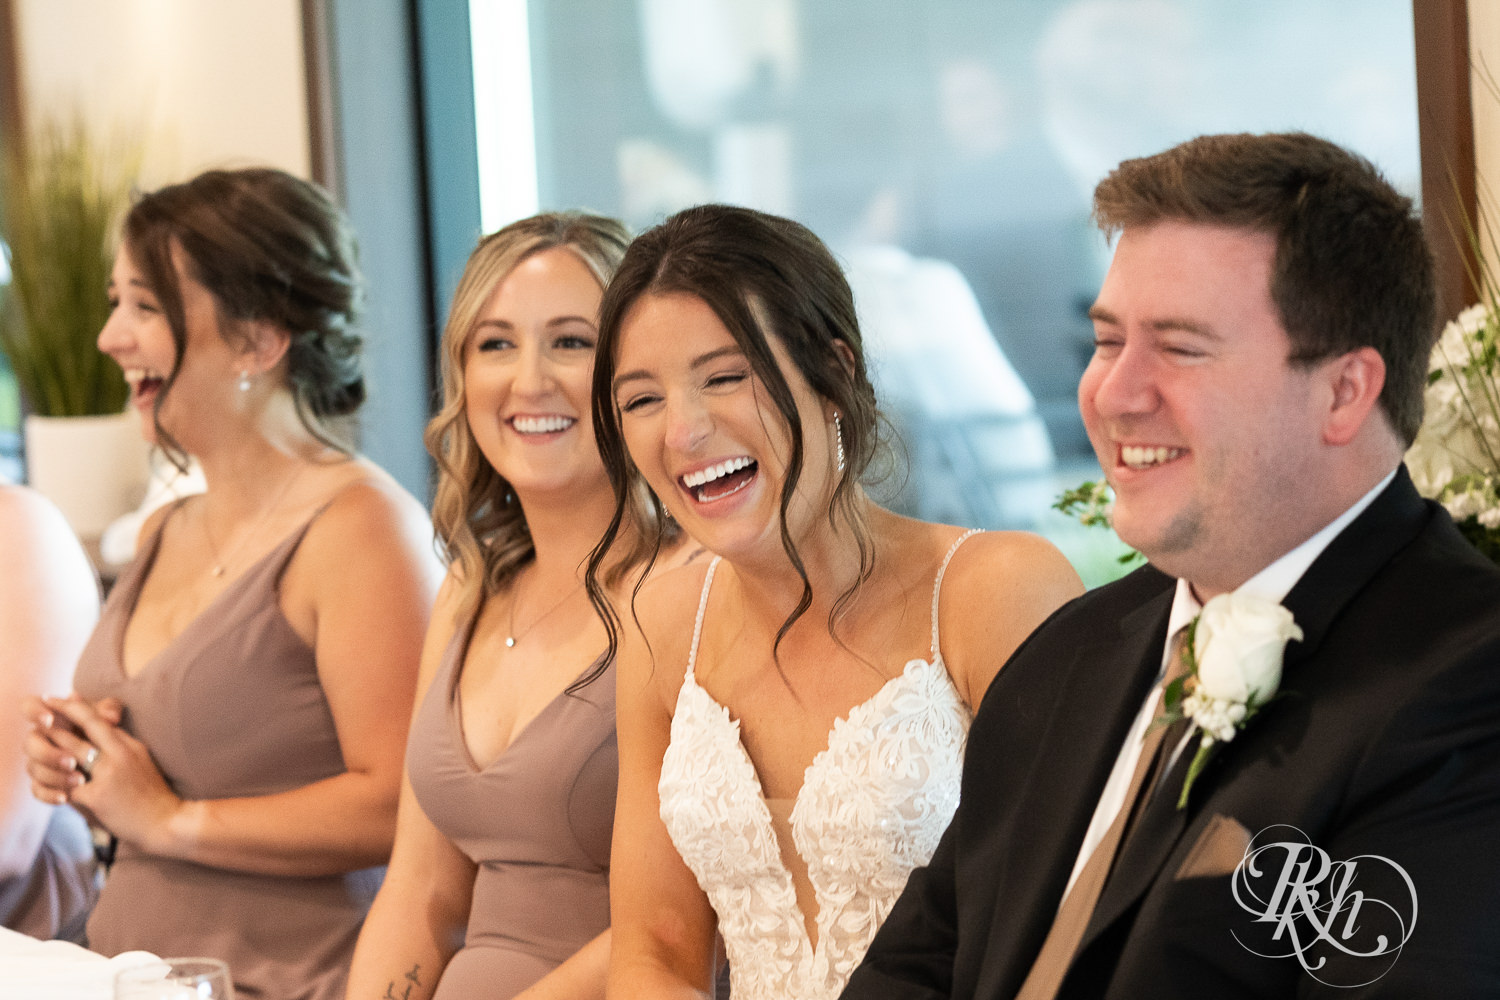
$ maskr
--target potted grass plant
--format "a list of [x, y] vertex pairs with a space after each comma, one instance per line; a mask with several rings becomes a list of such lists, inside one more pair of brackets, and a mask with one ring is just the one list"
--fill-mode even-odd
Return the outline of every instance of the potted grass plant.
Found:
[[20, 391], [24, 420], [27, 479], [62, 508], [75, 530], [86, 540], [97, 537], [109, 522], [138, 503], [146, 481], [146, 451], [133, 416], [123, 413], [128, 391], [118, 366], [96, 348], [96, 338], [109, 313], [106, 291], [112, 260], [113, 228], [128, 200], [135, 157], [100, 148], [81, 123], [47, 125], [35, 131], [21, 148], [9, 148], [0, 169], [0, 236], [7, 250], [10, 280], [0, 291], [0, 343]]

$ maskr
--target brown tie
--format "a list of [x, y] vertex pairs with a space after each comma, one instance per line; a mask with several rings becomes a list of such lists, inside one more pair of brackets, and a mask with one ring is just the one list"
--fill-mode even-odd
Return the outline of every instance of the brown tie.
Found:
[[[1168, 727], [1155, 725], [1147, 730], [1138, 761], [1121, 808], [1083, 868], [1060, 907], [1035, 961], [1015, 1000], [1052, 1000], [1056, 995], [1091, 917], [1132, 815], [1136, 810], [1148, 777], [1152, 771]], [[1173, 634], [1165, 683], [1157, 699], [1153, 718], [1163, 712], [1165, 686], [1187, 671], [1183, 651], [1187, 628], [1183, 627]]]

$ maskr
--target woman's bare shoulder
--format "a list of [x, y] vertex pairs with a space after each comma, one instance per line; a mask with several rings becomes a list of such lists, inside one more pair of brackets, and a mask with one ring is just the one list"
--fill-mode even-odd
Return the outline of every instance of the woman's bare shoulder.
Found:
[[662, 569], [650, 574], [633, 595], [628, 590], [621, 596], [627, 613], [633, 610], [633, 618], [638, 620], [640, 628], [648, 638], [667, 640], [679, 635], [685, 622], [690, 636], [709, 566], [709, 559]]
[[0, 550], [5, 551], [12, 579], [19, 584], [24, 580], [56, 577], [63, 572], [71, 574], [86, 582], [89, 588], [95, 587], [92, 571], [77, 538], [60, 510], [41, 494], [27, 487], [0, 484]]
[[326, 505], [321, 520], [330, 520], [335, 523], [345, 520], [358, 521], [363, 518], [384, 518], [394, 523], [420, 524], [430, 532], [430, 521], [422, 504], [393, 477], [383, 469], [363, 458], [354, 458], [337, 475], [328, 475], [324, 492]]
[[627, 589], [614, 603], [620, 621], [622, 670], [634, 673], [638, 671], [674, 691], [686, 669], [699, 603], [709, 566], [707, 559], [652, 574], [633, 594]]
[[43, 533], [50, 535], [66, 524], [62, 516], [54, 505], [39, 493], [29, 487], [0, 483], [0, 537], [20, 540]]
[[1018, 590], [1040, 590], [1047, 593], [1068, 592], [1072, 596], [1082, 592], [1082, 584], [1072, 566], [1058, 548], [1044, 537], [1027, 531], [983, 531], [968, 537], [954, 554], [944, 578], [962, 586], [965, 591], [982, 590], [997, 588], [1011, 596]]
[[1064, 604], [1083, 593], [1084, 588], [1075, 570], [1054, 544], [1035, 534], [1016, 531], [993, 531], [972, 536], [955, 552], [944, 577], [939, 606], [939, 623], [943, 653], [966, 701], [974, 708], [998, 670], [1033, 630]]
[[340, 474], [327, 476], [316, 502], [319, 512], [309, 532], [309, 542], [332, 541], [365, 545], [395, 542], [411, 548], [431, 551], [433, 543], [431, 522], [422, 504], [384, 470], [363, 459], [354, 459]]
[[430, 520], [422, 505], [394, 479], [374, 465], [357, 459], [357, 465], [338, 478], [330, 478], [317, 504], [315, 516], [299, 552], [298, 561], [327, 579], [347, 579], [353, 574], [404, 572], [421, 581], [429, 605], [445, 572], [437, 555]]

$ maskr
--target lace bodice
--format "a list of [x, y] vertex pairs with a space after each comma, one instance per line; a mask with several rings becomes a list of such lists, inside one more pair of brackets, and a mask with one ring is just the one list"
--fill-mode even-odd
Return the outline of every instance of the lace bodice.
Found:
[[674, 712], [659, 784], [661, 817], [675, 845], [717, 913], [730, 964], [732, 996], [737, 1000], [831, 1000], [838, 995], [915, 867], [927, 863], [958, 804], [963, 746], [972, 716], [949, 677], [939, 649], [937, 610], [942, 578], [950, 559], [971, 531], [953, 543], [933, 583], [931, 658], [912, 660], [871, 697], [834, 724], [827, 745], [808, 767], [789, 817], [795, 849], [806, 865], [817, 903], [817, 946], [811, 945], [791, 875], [783, 863], [772, 818], [753, 765], [739, 737], [739, 723], [695, 681], [695, 662], [706, 603], [718, 560], [711, 564], [704, 585], [687, 669]]

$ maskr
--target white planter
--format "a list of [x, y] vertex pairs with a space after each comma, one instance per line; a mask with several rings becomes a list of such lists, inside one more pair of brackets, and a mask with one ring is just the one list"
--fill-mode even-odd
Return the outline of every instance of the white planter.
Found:
[[148, 447], [140, 433], [138, 420], [133, 413], [88, 417], [25, 417], [25, 448], [28, 483], [60, 507], [73, 529], [85, 541], [97, 540], [111, 521], [134, 509], [142, 500], [149, 474]]

